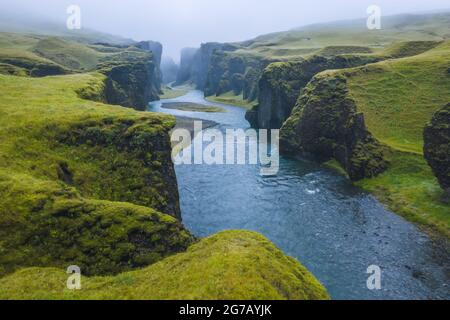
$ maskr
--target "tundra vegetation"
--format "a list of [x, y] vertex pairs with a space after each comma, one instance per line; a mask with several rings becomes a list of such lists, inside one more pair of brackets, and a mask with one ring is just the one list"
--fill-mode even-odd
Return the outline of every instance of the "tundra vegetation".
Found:
[[[149, 100], [158, 98], [161, 91], [158, 44], [153, 42], [123, 44], [101, 43], [95, 39], [75, 41], [71, 38], [17, 33], [0, 33], [0, 299], [192, 299], [329, 299], [322, 285], [297, 261], [288, 257], [262, 236], [249, 232], [227, 232], [202, 240], [197, 239], [182, 225], [177, 183], [171, 156], [170, 132], [177, 122], [171, 116], [134, 110], [143, 110]], [[66, 267], [77, 264], [82, 270], [82, 293], [66, 289]]]

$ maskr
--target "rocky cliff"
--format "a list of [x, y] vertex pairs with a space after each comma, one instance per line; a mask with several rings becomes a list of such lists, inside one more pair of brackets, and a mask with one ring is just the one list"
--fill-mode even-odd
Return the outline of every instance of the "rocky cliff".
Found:
[[179, 66], [175, 63], [173, 59], [169, 57], [163, 57], [161, 64], [161, 72], [163, 76], [162, 83], [167, 84], [174, 83], [177, 79], [177, 75], [179, 70]]
[[241, 55], [231, 51], [216, 50], [212, 55], [209, 68], [207, 75], [207, 79], [204, 90], [206, 96], [219, 95], [232, 91], [236, 95], [242, 95], [245, 100], [252, 100], [257, 94], [257, 90], [256, 86], [263, 69], [273, 61], [268, 59], [246, 55]]
[[258, 84], [259, 88], [258, 104], [251, 110], [247, 112], [246, 118], [254, 128], [275, 129], [279, 129], [290, 115], [298, 98], [302, 93], [303, 89], [314, 76], [320, 72], [331, 69], [339, 69], [353, 67], [362, 65], [380, 60], [379, 58], [365, 56], [355, 56], [348, 55], [344, 56], [334, 56], [330, 57], [318, 56], [314, 56], [305, 60], [294, 62], [279, 62], [270, 64], [263, 72]]
[[323, 162], [333, 159], [337, 160], [346, 171], [352, 180], [359, 180], [363, 178], [376, 176], [387, 168], [388, 164], [384, 157], [382, 147], [366, 128], [363, 114], [358, 113], [355, 102], [349, 95], [346, 77], [331, 72], [318, 74], [305, 88], [303, 94], [298, 100], [291, 115], [282, 127], [280, 135], [280, 144], [281, 152], [289, 155], [310, 158], [316, 161]]
[[114, 104], [137, 109], [138, 110], [145, 110], [148, 104], [148, 102], [159, 99], [160, 89], [160, 74], [159, 67], [155, 64], [152, 53], [141, 51], [132, 50], [122, 52], [106, 59], [99, 64], [98, 71], [107, 76], [107, 85], [105, 93], [106, 102], [110, 104]]
[[224, 46], [224, 44], [218, 43], [205, 43], [198, 49], [187, 48], [182, 50], [181, 55], [181, 62], [179, 74], [177, 80], [177, 84], [181, 84], [187, 82], [194, 84], [199, 90], [204, 90], [207, 80], [208, 73], [213, 53], [217, 50], [221, 50]]
[[194, 58], [198, 50], [199, 49], [193, 48], [185, 48], [181, 50], [180, 65], [177, 75], [176, 85], [180, 85], [190, 81], [191, 79], [191, 71], [193, 64]]
[[[113, 274], [148, 265], [176, 252], [184, 251], [196, 239], [182, 226], [176, 178], [172, 161], [169, 134], [176, 122], [172, 117], [147, 113], [143, 114], [125, 108], [110, 106], [85, 99], [100, 101], [107, 95], [109, 79], [99, 73], [40, 78], [38, 79], [0, 75], [1, 87], [5, 90], [1, 107], [1, 134], [6, 140], [0, 151], [0, 275], [28, 266], [50, 266], [64, 268], [73, 264], [80, 266], [86, 275]], [[17, 113], [17, 100], [10, 97], [25, 90], [31, 98], [20, 99], [21, 112]]]
[[139, 43], [135, 46], [141, 49], [152, 53], [152, 60], [154, 67], [152, 82], [154, 82], [154, 86], [161, 94], [162, 75], [161, 68], [163, 49], [163, 47], [161, 43], [153, 41], [144, 41]]
[[446, 191], [445, 201], [450, 202], [450, 103], [449, 103], [435, 114], [432, 120], [425, 129], [424, 134], [424, 140], [425, 144], [424, 149], [424, 155], [437, 178], [441, 186]]

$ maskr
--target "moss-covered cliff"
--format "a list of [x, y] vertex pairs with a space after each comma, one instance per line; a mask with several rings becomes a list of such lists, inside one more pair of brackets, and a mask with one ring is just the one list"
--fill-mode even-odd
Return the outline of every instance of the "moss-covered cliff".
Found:
[[445, 200], [446, 202], [450, 202], [450, 103], [438, 111], [437, 111], [430, 123], [426, 127], [424, 131], [424, 154], [427, 161], [432, 168], [441, 186], [446, 191]]
[[258, 92], [257, 84], [260, 76], [265, 67], [274, 61], [267, 59], [262, 59], [258, 57], [237, 54], [231, 51], [224, 51], [216, 50], [212, 56], [208, 72], [206, 84], [204, 90], [206, 96], [219, 96], [231, 91], [235, 95], [242, 95], [244, 100], [253, 100]]
[[[101, 59], [97, 69], [108, 78], [105, 94], [107, 103], [121, 105], [121, 106], [134, 108], [138, 110], [146, 110], [149, 101], [158, 100], [161, 93], [161, 82], [162, 78], [159, 66], [161, 57], [155, 57], [153, 53], [147, 50], [142, 50], [134, 48], [129, 48], [120, 52]], [[150, 49], [154, 47], [145, 41], [146, 45], [140, 44], [144, 47]]]
[[104, 97], [108, 103], [116, 104], [141, 110], [146, 109], [148, 101], [160, 99], [162, 77], [160, 69], [162, 50], [161, 44], [151, 41], [147, 41], [127, 46], [117, 46], [106, 44], [89, 44], [71, 41], [61, 38], [36, 35], [19, 35], [4, 33], [0, 35], [0, 73], [5, 74], [36, 77], [70, 74], [91, 71], [99, 71], [108, 77], [107, 88]]
[[[0, 201], [0, 275], [23, 267], [34, 266], [66, 267], [71, 264], [79, 265], [88, 274], [113, 274], [153, 263], [168, 255], [185, 250], [195, 239], [181, 226], [177, 184], [171, 157], [169, 132], [176, 122], [171, 117], [147, 113], [143, 114], [124, 108], [110, 106], [80, 98], [89, 98], [98, 101], [105, 96], [107, 78], [99, 73], [53, 77], [33, 78], [0, 75], [1, 96]], [[16, 99], [19, 92], [21, 99]]]
[[[427, 42], [417, 48], [404, 43], [388, 49], [378, 55], [383, 58], [399, 54], [400, 59], [389, 59], [355, 68], [321, 72], [304, 89], [290, 117], [284, 124], [281, 131], [281, 152], [295, 156], [305, 156], [320, 161], [336, 159], [353, 180], [358, 180], [357, 185], [371, 191], [392, 210], [421, 225], [438, 231], [448, 236], [450, 207], [441, 200], [443, 192], [424, 158], [424, 129], [441, 106], [448, 103], [450, 79], [448, 71], [450, 42]], [[449, 121], [444, 111], [436, 115], [440, 124], [434, 127], [433, 120], [425, 131], [425, 151], [441, 181], [448, 163], [445, 135], [445, 121]]]
[[[68, 46], [57, 39], [40, 42], [39, 56], [26, 50], [19, 52], [34, 61], [54, 60], [77, 69], [69, 69], [70, 75], [31, 78], [28, 69], [5, 63], [0, 64], [0, 207], [0, 299], [25, 298], [78, 299], [100, 298], [121, 299], [217, 298], [264, 299], [328, 299], [326, 291], [314, 277], [296, 261], [286, 256], [263, 237], [250, 232], [227, 232], [198, 242], [181, 223], [177, 184], [171, 156], [169, 133], [175, 124], [175, 118], [161, 114], [147, 113], [105, 104], [110, 103], [141, 109], [158, 93], [156, 62], [148, 46], [113, 46], [98, 43], [87, 48], [78, 44]], [[63, 271], [70, 265], [80, 266], [84, 285], [97, 287], [94, 291], [73, 292], [65, 291], [66, 276]], [[80, 73], [85, 66], [92, 65], [95, 60], [95, 72]], [[30, 274], [41, 283], [40, 289], [29, 281]], [[144, 267], [134, 273], [122, 273]], [[116, 286], [117, 281], [125, 285], [120, 288]], [[52, 43], [57, 43], [58, 49], [52, 48]]]
[[275, 129], [279, 129], [290, 115], [298, 98], [302, 93], [303, 89], [314, 76], [320, 72], [331, 69], [342, 69], [362, 65], [380, 60], [380, 58], [367, 56], [360, 56], [344, 55], [327, 57], [323, 56], [314, 56], [304, 60], [295, 62], [284, 62], [272, 63], [264, 70], [258, 84], [259, 88], [258, 104], [251, 110], [247, 112], [246, 118], [254, 128]]
[[82, 290], [66, 290], [67, 275], [63, 270], [35, 268], [23, 270], [0, 280], [0, 299], [146, 299], [185, 299], [264, 300], [325, 300], [330, 298], [323, 286], [299, 263], [294, 259], [286, 256], [265, 238], [255, 233], [242, 231], [228, 231], [209, 237], [190, 247], [188, 251], [166, 259], [142, 270], [121, 274], [114, 277], [81, 277]]
[[280, 135], [280, 147], [282, 152], [290, 155], [311, 158], [317, 161], [324, 162], [335, 158], [346, 171], [352, 180], [358, 180], [363, 178], [376, 176], [387, 168], [387, 163], [384, 158], [382, 148], [366, 128], [363, 114], [359, 113], [354, 100], [350, 97], [346, 78], [333, 72], [318, 74], [308, 85], [299, 99], [290, 117], [283, 125]]

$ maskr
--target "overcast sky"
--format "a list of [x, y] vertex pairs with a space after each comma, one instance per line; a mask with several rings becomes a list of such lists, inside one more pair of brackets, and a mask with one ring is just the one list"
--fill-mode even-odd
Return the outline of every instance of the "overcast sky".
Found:
[[383, 15], [412, 12], [431, 11], [441, 9], [450, 9], [450, 0], [38, 0], [0, 0], [0, 11], [7, 11], [12, 15], [23, 15], [27, 12], [40, 17], [64, 22], [67, 16], [66, 9], [71, 4], [79, 5], [82, 11], [82, 26], [91, 28], [139, 40], [156, 40], [163, 43], [166, 54], [177, 59], [181, 48], [190, 46], [197, 47], [200, 43], [212, 41], [225, 42], [245, 40], [266, 33], [285, 30], [312, 23], [365, 17], [367, 6], [374, 4], [380, 5]]

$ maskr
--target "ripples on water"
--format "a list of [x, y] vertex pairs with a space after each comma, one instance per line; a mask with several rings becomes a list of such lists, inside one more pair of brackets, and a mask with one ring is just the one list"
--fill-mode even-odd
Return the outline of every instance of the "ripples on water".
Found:
[[[207, 236], [223, 230], [234, 229], [247, 229], [262, 233], [288, 254], [296, 258], [312, 272], [327, 288], [333, 299], [450, 299], [449, 285], [448, 250], [435, 247], [432, 241], [413, 225], [387, 210], [372, 196], [354, 187], [345, 178], [330, 170], [313, 163], [281, 158], [279, 175], [272, 177], [260, 177], [258, 166], [246, 165], [227, 165], [219, 166], [197, 165], [176, 166], [184, 224], [197, 236]], [[171, 102], [191, 102], [226, 107], [229, 113], [213, 114], [185, 112], [161, 108], [161, 102], [152, 103], [149, 110], [215, 121], [221, 124], [220, 128], [237, 127], [247, 128], [248, 124], [244, 119], [245, 110], [205, 101], [201, 92], [193, 91], [186, 96], [166, 101]], [[382, 267], [382, 291], [369, 291], [366, 285], [367, 277], [366, 270], [371, 264]]]

